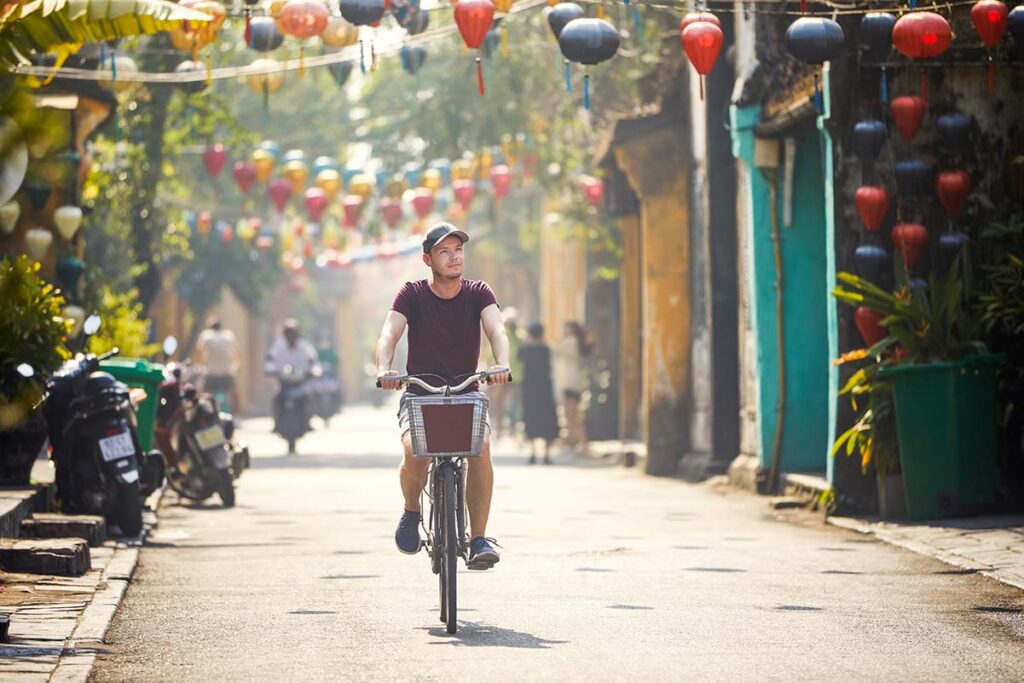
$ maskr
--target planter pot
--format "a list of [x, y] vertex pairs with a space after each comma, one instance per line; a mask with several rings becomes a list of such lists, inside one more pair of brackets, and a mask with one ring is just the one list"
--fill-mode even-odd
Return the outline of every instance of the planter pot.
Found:
[[878, 375], [892, 382], [907, 515], [910, 519], [919, 520], [984, 513], [992, 509], [996, 490], [996, 371], [1000, 358], [992, 355], [980, 355], [953, 361], [882, 368]]
[[0, 432], [0, 486], [29, 486], [32, 467], [44, 444], [47, 436], [45, 422], [39, 417], [34, 417], [19, 428]]
[[877, 476], [878, 497], [879, 505], [879, 515], [881, 519], [890, 521], [906, 519], [907, 512], [903, 478], [903, 474]]

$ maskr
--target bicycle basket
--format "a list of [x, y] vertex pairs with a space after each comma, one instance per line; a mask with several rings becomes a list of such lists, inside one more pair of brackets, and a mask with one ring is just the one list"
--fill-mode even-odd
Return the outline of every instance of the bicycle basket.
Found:
[[470, 457], [479, 456], [482, 450], [485, 433], [488, 399], [484, 396], [464, 396], [457, 395], [449, 397], [433, 396], [418, 396], [408, 398], [408, 412], [413, 454], [423, 457]]

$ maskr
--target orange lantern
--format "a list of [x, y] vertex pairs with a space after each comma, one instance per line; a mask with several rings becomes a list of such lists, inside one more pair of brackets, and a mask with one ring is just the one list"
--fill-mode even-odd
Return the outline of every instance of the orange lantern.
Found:
[[334, 169], [327, 168], [320, 171], [315, 178], [315, 182], [316, 186], [323, 190], [330, 201], [334, 201], [342, 186], [342, 179], [340, 173]]
[[349, 190], [353, 195], [357, 195], [364, 200], [368, 199], [373, 193], [373, 181], [367, 174], [358, 174], [353, 176], [349, 183]]
[[307, 165], [301, 160], [295, 159], [285, 164], [282, 174], [291, 184], [293, 194], [300, 194], [304, 188], [309, 175], [309, 171]]
[[350, 46], [358, 42], [359, 32], [358, 27], [352, 24], [342, 17], [330, 17], [326, 27], [320, 36], [325, 46], [336, 48], [342, 48]]
[[194, 22], [187, 20], [183, 20], [178, 28], [173, 29], [170, 33], [170, 37], [172, 44], [177, 50], [193, 52], [193, 61], [196, 61], [196, 52], [214, 41], [226, 18], [226, 10], [222, 4], [213, 0], [182, 0], [181, 5], [203, 13], [211, 17], [210, 22]]
[[262, 184], [266, 184], [270, 178], [275, 162], [274, 156], [268, 151], [264, 149], [257, 149], [252, 154], [250, 158], [256, 172], [256, 180]]

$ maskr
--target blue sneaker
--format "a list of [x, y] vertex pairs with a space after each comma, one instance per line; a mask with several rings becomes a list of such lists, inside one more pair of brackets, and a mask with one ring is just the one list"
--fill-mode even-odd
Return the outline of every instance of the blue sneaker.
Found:
[[421, 547], [421, 541], [419, 533], [419, 528], [421, 521], [421, 514], [418, 512], [408, 511], [404, 511], [396, 530], [395, 537], [396, 545], [401, 552], [408, 554], [414, 554], [418, 553]]
[[468, 569], [475, 570], [483, 570], [490, 569], [494, 565], [500, 561], [500, 554], [498, 550], [499, 546], [494, 538], [484, 537], [477, 537], [471, 540], [470, 547], [470, 552], [466, 561]]

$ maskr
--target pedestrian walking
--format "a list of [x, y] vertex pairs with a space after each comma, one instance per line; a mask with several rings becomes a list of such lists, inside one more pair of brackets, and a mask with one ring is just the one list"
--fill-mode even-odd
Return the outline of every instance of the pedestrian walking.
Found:
[[562, 410], [566, 427], [566, 442], [575, 452], [586, 453], [588, 446], [588, 439], [584, 425], [580, 408], [583, 394], [586, 384], [584, 368], [586, 358], [590, 355], [591, 346], [585, 330], [581, 324], [575, 321], [570, 321], [565, 324], [563, 336], [556, 348], [556, 380], [562, 404]]
[[223, 400], [220, 407], [227, 412], [240, 411], [240, 403], [236, 378], [241, 359], [236, 336], [231, 330], [224, 328], [220, 320], [213, 319], [209, 327], [201, 333], [197, 341], [197, 352], [199, 363], [205, 367], [204, 390], [215, 395], [219, 394], [229, 396], [230, 404], [225, 405]]
[[544, 342], [544, 326], [539, 323], [532, 323], [528, 329], [528, 339], [520, 346], [518, 357], [522, 365], [522, 396], [523, 418], [526, 437], [530, 444], [530, 464], [536, 463], [536, 440], [544, 440], [544, 464], [550, 464], [550, 447], [553, 440], [558, 437], [559, 431], [552, 378], [551, 357], [551, 350]]

